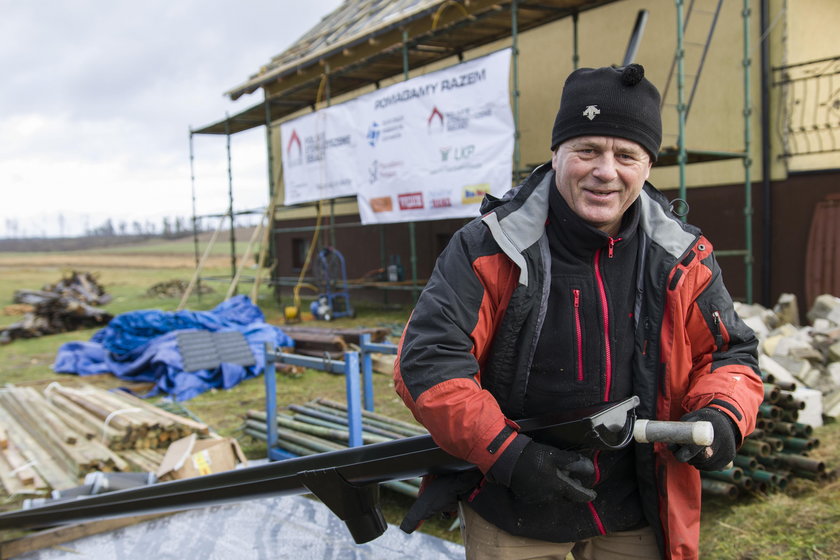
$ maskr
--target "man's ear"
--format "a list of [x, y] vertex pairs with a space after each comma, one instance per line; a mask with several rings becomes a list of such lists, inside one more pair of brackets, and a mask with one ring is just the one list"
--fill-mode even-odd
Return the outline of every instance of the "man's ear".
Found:
[[647, 181], [649, 177], [652, 167], [653, 163], [653, 159], [649, 159], [647, 168], [644, 180]]
[[551, 162], [552, 164], [552, 168], [556, 171], [558, 166], [558, 162], [557, 162], [559, 150], [559, 147], [552, 152]]

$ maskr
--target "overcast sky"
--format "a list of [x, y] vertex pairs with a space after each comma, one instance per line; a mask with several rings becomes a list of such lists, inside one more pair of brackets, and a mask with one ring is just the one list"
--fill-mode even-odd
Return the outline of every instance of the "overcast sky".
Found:
[[[340, 4], [342, 0], [176, 0], [40, 0], [36, 1], [0, 0], [0, 193], [0, 236], [78, 235], [110, 218], [114, 224], [152, 221], [159, 225], [163, 216], [192, 216], [188, 130], [210, 124], [262, 101], [261, 90], [233, 102], [222, 93], [244, 82]], [[267, 176], [264, 126], [231, 136], [235, 209], [263, 208], [267, 203]], [[195, 135], [194, 140], [197, 214], [222, 213], [227, 207], [228, 176], [225, 136]]]

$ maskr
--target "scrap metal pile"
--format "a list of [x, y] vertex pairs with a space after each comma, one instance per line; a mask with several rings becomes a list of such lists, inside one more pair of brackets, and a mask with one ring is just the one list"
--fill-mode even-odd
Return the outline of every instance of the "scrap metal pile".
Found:
[[795, 478], [823, 481], [831, 481], [837, 479], [837, 471], [818, 458], [820, 440], [814, 436], [814, 429], [823, 425], [824, 419], [835, 420], [840, 416], [840, 298], [829, 295], [821, 295], [807, 314], [810, 324], [806, 326], [799, 325], [799, 310], [794, 296], [784, 293], [772, 310], [756, 305], [735, 304], [738, 313], [757, 334], [759, 341], [759, 364], [764, 385], [764, 400], [760, 407], [755, 431], [746, 438], [736, 457], [732, 468], [723, 471], [702, 473], [704, 492], [715, 495], [733, 497], [746, 492], [764, 493], [783, 489]]
[[114, 317], [109, 313], [96, 307], [107, 304], [111, 299], [92, 273], [74, 271], [62, 277], [56, 284], [44, 286], [41, 290], [20, 289], [15, 292], [13, 299], [15, 304], [30, 306], [31, 311], [26, 312], [22, 320], [0, 330], [0, 344], [7, 343], [20, 338], [29, 338], [101, 326], [106, 324]]
[[29, 386], [7, 386], [0, 390], [0, 481], [9, 495], [35, 495], [76, 487], [88, 472], [156, 471], [169, 443], [191, 434], [209, 435], [208, 425], [169, 412], [122, 391], [108, 391], [88, 385], [66, 385], [52, 383], [41, 392]]

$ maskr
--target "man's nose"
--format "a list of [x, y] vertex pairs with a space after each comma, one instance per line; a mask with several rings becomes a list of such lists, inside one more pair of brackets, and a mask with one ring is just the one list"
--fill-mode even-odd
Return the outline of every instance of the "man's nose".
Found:
[[617, 177], [617, 170], [616, 163], [611, 154], [603, 154], [598, 159], [592, 174], [601, 181], [608, 182], [615, 180]]

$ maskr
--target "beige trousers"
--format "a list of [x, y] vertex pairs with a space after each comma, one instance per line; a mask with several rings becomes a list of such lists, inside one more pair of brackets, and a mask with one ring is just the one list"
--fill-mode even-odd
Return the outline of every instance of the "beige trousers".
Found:
[[570, 558], [574, 560], [657, 560], [661, 558], [653, 532], [649, 527], [638, 530], [619, 532], [591, 538], [579, 542], [563, 543], [556, 543], [512, 535], [498, 528], [485, 520], [468, 506], [461, 503], [459, 509], [462, 536], [465, 546], [467, 560], [566, 560]]

